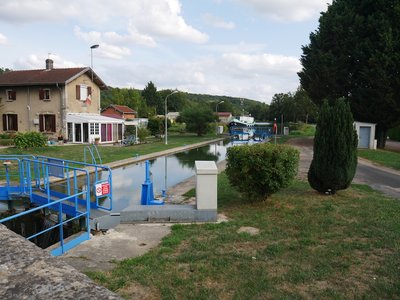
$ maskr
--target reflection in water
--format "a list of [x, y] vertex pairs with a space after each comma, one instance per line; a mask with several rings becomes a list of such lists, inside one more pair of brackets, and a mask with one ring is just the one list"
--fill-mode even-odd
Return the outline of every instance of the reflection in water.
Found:
[[212, 161], [218, 161], [218, 155], [211, 151], [210, 147], [204, 148], [206, 147], [201, 147], [203, 148], [199, 148], [175, 154], [174, 156], [178, 159], [179, 162], [182, 167], [188, 167], [193, 169], [195, 166], [195, 161], [197, 160]]
[[[163, 156], [150, 161], [151, 165], [151, 171], [154, 189], [154, 193], [156, 197], [162, 194], [162, 189], [169, 188], [187, 179], [195, 174], [194, 165], [196, 160], [212, 160], [218, 162], [225, 159], [227, 147], [231, 144], [220, 142], [180, 153], [167, 157], [167, 162]], [[140, 205], [141, 186], [145, 179], [145, 162], [142, 163], [130, 165], [112, 170], [113, 175], [113, 211], [118, 212], [131, 205]]]

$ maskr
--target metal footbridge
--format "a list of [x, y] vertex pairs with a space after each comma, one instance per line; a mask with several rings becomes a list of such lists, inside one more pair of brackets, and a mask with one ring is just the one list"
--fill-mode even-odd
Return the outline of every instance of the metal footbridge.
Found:
[[99, 164], [93, 159], [92, 163], [80, 162], [43, 156], [21, 155], [0, 155], [0, 199], [0, 203], [8, 204], [8, 211], [0, 216], [0, 222], [44, 249], [50, 240], [56, 243], [51, 247], [51, 254], [56, 256], [62, 254], [73, 247], [90, 238], [90, 220], [93, 215], [108, 214], [112, 209], [112, 173], [109, 167]]

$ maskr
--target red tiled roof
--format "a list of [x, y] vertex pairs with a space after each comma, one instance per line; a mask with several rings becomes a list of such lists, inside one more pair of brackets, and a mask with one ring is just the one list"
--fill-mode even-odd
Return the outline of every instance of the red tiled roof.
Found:
[[[91, 68], [62, 68], [31, 70], [26, 70], [14, 71], [6, 72], [0, 75], [0, 86], [20, 86], [35, 85], [60, 84], [64, 84], [75, 77], [87, 72], [91, 74]], [[107, 88], [103, 81], [93, 72], [94, 78], [94, 82], [102, 89]]]
[[228, 112], [218, 112], [218, 116], [227, 116], [227, 117], [232, 115], [232, 113]]
[[136, 113], [136, 111], [127, 106], [121, 105], [109, 105], [112, 107], [116, 110], [123, 113]]
[[100, 114], [103, 116], [119, 119], [123, 119], [123, 117], [117, 114], [103, 113]]

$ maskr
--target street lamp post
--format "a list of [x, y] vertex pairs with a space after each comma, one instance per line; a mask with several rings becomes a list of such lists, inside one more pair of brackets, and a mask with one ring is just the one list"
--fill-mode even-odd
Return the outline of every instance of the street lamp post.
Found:
[[166, 96], [165, 101], [165, 145], [169, 144], [168, 143], [167, 136], [167, 101], [168, 97], [179, 92], [180, 91], [176, 90]]
[[99, 47], [99, 46], [100, 45], [97, 44], [93, 45], [90, 47], [91, 51], [91, 71], [92, 75], [91, 78], [93, 83], [93, 49], [95, 49]]
[[224, 101], [220, 101], [220, 102], [216, 104], [216, 114], [217, 118], [216, 123], [216, 135], [218, 135], [218, 119], [219, 121], [218, 114], [218, 105], [224, 103]]

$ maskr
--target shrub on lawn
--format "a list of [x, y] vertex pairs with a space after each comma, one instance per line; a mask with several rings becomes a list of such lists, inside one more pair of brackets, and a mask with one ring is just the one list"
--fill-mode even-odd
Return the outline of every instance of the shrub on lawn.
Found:
[[14, 145], [14, 140], [12, 139], [0, 139], [0, 146], [7, 146]]
[[23, 149], [30, 148], [43, 147], [47, 145], [47, 141], [46, 137], [42, 134], [38, 132], [28, 132], [24, 133], [17, 133], [14, 139], [15, 147]]
[[262, 143], [263, 144], [236, 146], [227, 149], [227, 166], [226, 171], [230, 184], [238, 189], [238, 191], [246, 195], [249, 201], [262, 201], [272, 194], [282, 188], [287, 187], [294, 178], [297, 173], [299, 158], [299, 151], [287, 145], [277, 145]]
[[342, 99], [338, 99], [333, 106], [329, 106], [327, 101], [321, 106], [317, 123], [316, 132], [314, 140], [314, 150], [313, 157], [308, 174], [308, 180], [311, 187], [321, 193], [333, 194], [338, 190], [344, 189], [348, 188], [355, 174], [357, 163], [357, 148], [358, 140], [356, 131], [353, 124], [354, 122], [349, 103]]

